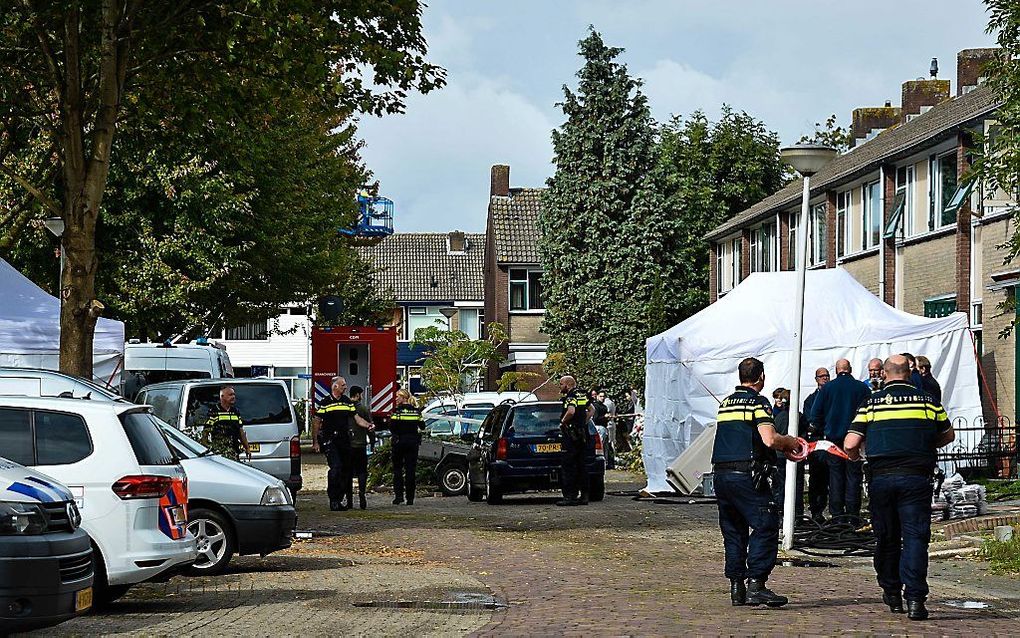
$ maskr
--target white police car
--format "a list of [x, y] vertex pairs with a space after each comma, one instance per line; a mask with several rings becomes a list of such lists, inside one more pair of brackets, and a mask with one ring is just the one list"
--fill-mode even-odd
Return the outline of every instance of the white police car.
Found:
[[80, 527], [81, 517], [70, 491], [49, 477], [5, 458], [0, 458], [0, 635], [55, 625], [89, 609], [92, 605], [93, 563], [90, 538]]

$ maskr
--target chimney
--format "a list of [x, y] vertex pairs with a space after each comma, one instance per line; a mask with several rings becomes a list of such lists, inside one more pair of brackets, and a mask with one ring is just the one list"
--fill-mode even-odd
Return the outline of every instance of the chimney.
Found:
[[888, 100], [883, 107], [858, 108], [853, 111], [851, 130], [853, 137], [854, 146], [864, 142], [883, 130], [893, 127], [901, 121], [901, 108], [892, 106]]
[[999, 51], [999, 48], [976, 48], [962, 50], [958, 53], [957, 70], [957, 86], [958, 96], [964, 95], [975, 89], [978, 85], [982, 84], [986, 76], [984, 69], [989, 62], [993, 60]]
[[935, 79], [919, 79], [911, 81], [904, 82], [902, 86], [902, 121], [906, 122], [944, 101], [950, 99], [950, 81]]
[[498, 165], [491, 166], [490, 196], [509, 197], [509, 183], [510, 165]]
[[467, 247], [466, 233], [459, 230], [455, 230], [448, 233], [448, 251], [451, 252], [462, 253], [466, 251]]

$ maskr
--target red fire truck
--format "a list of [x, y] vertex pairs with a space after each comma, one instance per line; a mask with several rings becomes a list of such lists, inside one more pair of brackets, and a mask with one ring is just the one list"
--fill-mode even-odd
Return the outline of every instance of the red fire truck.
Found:
[[331, 379], [336, 376], [343, 376], [349, 386], [362, 386], [374, 417], [388, 418], [394, 407], [397, 387], [397, 335], [394, 327], [377, 328], [362, 326], [349, 327], [312, 327], [312, 363], [314, 402], [315, 406], [330, 394]]

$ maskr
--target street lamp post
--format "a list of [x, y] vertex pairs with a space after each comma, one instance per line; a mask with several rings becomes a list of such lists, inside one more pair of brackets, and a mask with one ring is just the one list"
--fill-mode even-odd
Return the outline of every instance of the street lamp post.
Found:
[[[837, 150], [820, 144], [803, 143], [781, 149], [782, 159], [791, 165], [803, 178], [802, 204], [796, 245], [796, 285], [794, 305], [795, 310], [793, 364], [793, 378], [789, 408], [789, 436], [799, 437], [800, 394], [803, 340], [808, 224], [810, 192], [810, 178], [835, 157]], [[782, 547], [787, 550], [792, 548], [793, 539], [797, 476], [797, 462], [787, 460], [785, 481]]]
[[64, 248], [62, 239], [65, 229], [65, 223], [61, 217], [51, 217], [43, 220], [42, 225], [59, 240], [59, 267], [60, 271], [58, 281], [58, 296], [62, 304], [63, 296], [63, 292], [62, 279], [64, 267]]

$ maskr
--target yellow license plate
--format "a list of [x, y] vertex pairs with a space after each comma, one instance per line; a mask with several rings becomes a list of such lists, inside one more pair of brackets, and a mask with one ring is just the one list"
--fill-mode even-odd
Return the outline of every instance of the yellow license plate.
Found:
[[555, 453], [561, 451], [561, 445], [558, 443], [551, 444], [536, 444], [535, 449], [536, 453]]
[[248, 446], [248, 451], [253, 454], [261, 452], [260, 451], [260, 444], [258, 443], [249, 443]]
[[78, 612], [86, 610], [92, 607], [93, 603], [93, 589], [90, 587], [76, 592], [75, 599], [75, 611]]

